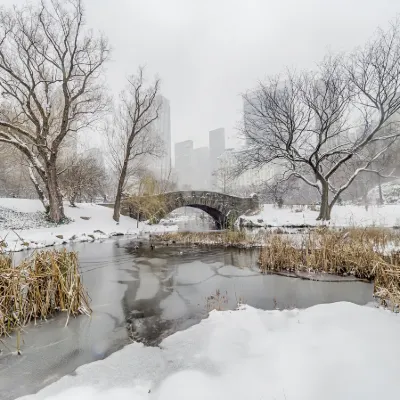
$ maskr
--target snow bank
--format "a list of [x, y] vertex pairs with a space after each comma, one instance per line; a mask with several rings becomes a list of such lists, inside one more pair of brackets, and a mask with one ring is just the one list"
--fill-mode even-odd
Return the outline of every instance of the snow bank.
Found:
[[74, 376], [67, 376], [32, 396], [24, 397], [25, 400], [53, 399], [58, 400], [72, 399], [167, 400], [228, 399], [327, 400], [350, 399], [374, 400], [378, 398], [397, 399], [399, 387], [398, 372], [400, 368], [400, 317], [382, 309], [358, 306], [350, 303], [335, 303], [327, 305], [319, 305], [305, 310], [277, 311], [262, 311], [246, 306], [237, 311], [212, 312], [209, 318], [183, 332], [179, 332], [162, 341], [161, 348], [148, 348], [136, 343], [128, 346], [104, 360], [80, 367]]
[[[336, 205], [332, 210], [331, 220], [328, 224], [331, 226], [343, 227], [352, 226], [358, 226], [362, 227], [371, 226], [376, 226], [389, 227], [400, 226], [400, 205], [370, 206], [367, 211], [364, 206], [353, 206], [349, 205], [343, 206]], [[253, 225], [262, 226], [270, 225], [271, 226], [282, 226], [286, 225], [293, 226], [306, 225], [315, 226], [320, 223], [315, 219], [318, 217], [318, 211], [314, 211], [306, 206], [294, 206], [293, 208], [285, 207], [280, 209], [270, 204], [265, 204], [262, 208], [261, 212], [253, 216], [241, 216], [247, 223], [251, 222]]]
[[[73, 220], [71, 223], [55, 226], [37, 228], [37, 225], [32, 225], [32, 221], [37, 221], [36, 217], [29, 218], [31, 214], [36, 216], [39, 211], [44, 211], [39, 200], [15, 199], [10, 199], [0, 198], [0, 206], [3, 210], [8, 209], [20, 213], [25, 213], [26, 217], [26, 221], [20, 221], [17, 226], [26, 226], [26, 229], [0, 229], [0, 251], [18, 251], [29, 249], [41, 248], [71, 242], [84, 242], [107, 238], [119, 235], [136, 235], [157, 232], [173, 231], [179, 229], [175, 226], [147, 225], [143, 223], [139, 223], [139, 228], [136, 220], [122, 215], [118, 225], [112, 218], [113, 210], [109, 208], [93, 204], [78, 204], [77, 208], [71, 207], [65, 202], [65, 210], [66, 216]], [[23, 214], [18, 214], [23, 218]], [[9, 214], [16, 215], [11, 212]]]

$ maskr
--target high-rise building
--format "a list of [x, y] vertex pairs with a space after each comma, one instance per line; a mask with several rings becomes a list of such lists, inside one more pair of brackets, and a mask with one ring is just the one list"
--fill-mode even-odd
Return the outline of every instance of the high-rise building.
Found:
[[215, 173], [218, 167], [218, 158], [224, 153], [225, 149], [225, 128], [219, 128], [209, 132], [209, 140], [210, 162], [210, 170], [211, 174]]
[[156, 121], [152, 124], [152, 130], [155, 136], [155, 140], [161, 140], [161, 156], [149, 160], [149, 168], [155, 175], [158, 179], [167, 179], [171, 172], [171, 127], [170, 104], [169, 100], [159, 94], [156, 100], [157, 103], [160, 107], [159, 116]]
[[186, 141], [175, 143], [175, 170], [177, 175], [178, 181], [178, 187], [181, 188], [191, 186], [194, 181], [193, 172], [193, 140], [186, 140]]
[[193, 188], [199, 190], [208, 190], [210, 186], [210, 180], [211, 176], [210, 169], [210, 153], [208, 147], [201, 147], [193, 150]]

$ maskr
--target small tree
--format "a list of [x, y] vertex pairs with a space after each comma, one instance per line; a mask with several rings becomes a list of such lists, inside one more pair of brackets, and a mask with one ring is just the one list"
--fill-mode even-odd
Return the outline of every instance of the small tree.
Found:
[[285, 202], [285, 198], [294, 192], [298, 190], [299, 185], [297, 180], [292, 177], [287, 178], [276, 176], [275, 178], [269, 181], [264, 183], [258, 190], [259, 195], [264, 201], [271, 202], [281, 208]]
[[104, 189], [107, 184], [107, 176], [103, 167], [96, 157], [84, 153], [78, 156], [71, 164], [66, 167], [64, 172], [60, 175], [61, 187], [65, 196], [69, 201], [71, 206], [75, 207], [77, 201], [83, 201], [81, 200], [91, 201], [98, 196], [104, 197]]
[[214, 178], [214, 186], [216, 190], [222, 193], [226, 194], [231, 193], [232, 189], [233, 189], [235, 180], [234, 169], [232, 166], [231, 161], [222, 155], [219, 160], [218, 168], [211, 174]]
[[164, 183], [159, 181], [150, 173], [146, 173], [141, 176], [138, 182], [136, 193], [128, 198], [127, 202], [131, 210], [133, 210], [137, 220], [146, 219], [152, 222], [158, 221], [160, 218], [164, 217], [167, 211], [167, 205], [164, 196], [163, 196], [165, 188]]
[[122, 197], [130, 178], [136, 174], [145, 167], [146, 158], [150, 156], [156, 157], [160, 155], [162, 145], [152, 131], [152, 123], [158, 118], [161, 105], [156, 101], [156, 97], [159, 91], [160, 82], [157, 78], [152, 85], [146, 85], [144, 77], [144, 69], [140, 67], [136, 76], [131, 76], [128, 80], [127, 88], [120, 94], [120, 104], [114, 115], [113, 126], [108, 135], [108, 147], [111, 164], [118, 177], [113, 217], [115, 221], [119, 222]]
[[[60, 148], [67, 137], [93, 124], [107, 105], [102, 88], [102, 67], [109, 57], [109, 47], [104, 37], [94, 35], [85, 28], [84, 12], [81, 0], [71, 0], [63, 2], [56, 0], [42, 0], [36, 5], [27, 5], [21, 8], [15, 7], [8, 10], [2, 9], [0, 13], [0, 86], [1, 90], [0, 107], [0, 141], [9, 144], [25, 155], [35, 173], [44, 184], [44, 188], [41, 192], [47, 199], [50, 220], [61, 222], [65, 217], [57, 170], [57, 162]], [[36, 188], [40, 186], [36, 179]]]

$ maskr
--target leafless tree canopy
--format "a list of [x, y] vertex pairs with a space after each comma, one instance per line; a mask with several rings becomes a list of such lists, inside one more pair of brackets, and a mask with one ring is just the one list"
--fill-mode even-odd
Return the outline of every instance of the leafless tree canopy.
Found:
[[15, 8], [0, 11], [0, 141], [13, 146], [24, 154], [31, 164], [45, 187], [46, 196], [48, 196], [50, 216], [55, 222], [64, 219], [64, 213], [61, 193], [59, 189], [57, 173], [57, 159], [60, 147], [66, 137], [91, 125], [99, 118], [107, 103], [102, 91], [102, 67], [109, 55], [108, 42], [101, 36], [96, 36], [85, 28], [84, 11], [80, 0], [42, 0], [38, 6], [28, 5], [21, 8]]
[[90, 154], [83, 153], [72, 160], [66, 160], [66, 165], [64, 170], [60, 175], [60, 184], [64, 197], [68, 199], [72, 207], [75, 206], [76, 201], [81, 202], [83, 201], [92, 202], [98, 197], [104, 198], [106, 194], [105, 189], [107, 186], [107, 176], [103, 165], [95, 157]]
[[161, 105], [157, 101], [157, 94], [159, 93], [160, 79], [155, 79], [154, 83], [148, 85], [145, 80], [144, 73], [144, 68], [140, 67], [137, 74], [128, 78], [128, 83], [126, 89], [121, 93], [119, 104], [115, 112], [112, 127], [108, 133], [108, 150], [110, 157], [110, 162], [118, 177], [116, 196], [114, 211], [114, 219], [119, 222], [122, 195], [129, 183], [129, 179], [140, 171], [146, 169], [145, 160], [149, 157], [155, 157], [160, 156], [162, 149], [162, 145], [153, 131], [154, 123], [159, 115]]
[[231, 194], [234, 189], [235, 178], [233, 166], [230, 163], [228, 159], [220, 159], [218, 168], [214, 171], [212, 175], [214, 178], [214, 184], [215, 190], [225, 194]]
[[350, 55], [326, 57], [315, 72], [303, 73], [290, 72], [261, 83], [257, 89], [243, 96], [247, 105], [244, 118], [243, 134], [249, 146], [239, 155], [239, 170], [258, 168], [269, 163], [277, 163], [280, 167], [282, 181], [293, 175], [320, 191], [321, 199], [320, 219], [329, 219], [332, 207], [361, 172], [382, 173], [376, 167], [380, 159], [400, 136], [397, 114], [400, 108], [400, 43], [399, 20], [387, 32], [378, 31], [374, 39]]

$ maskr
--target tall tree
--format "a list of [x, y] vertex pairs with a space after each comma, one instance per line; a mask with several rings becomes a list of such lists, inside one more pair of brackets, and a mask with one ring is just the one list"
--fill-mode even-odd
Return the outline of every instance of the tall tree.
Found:
[[[249, 146], [239, 155], [240, 169], [256, 168], [269, 163], [278, 163], [284, 177], [295, 176], [319, 191], [321, 200], [320, 213], [318, 219], [329, 220], [332, 208], [342, 194], [352, 183], [361, 172], [378, 172], [374, 169], [377, 162], [400, 136], [397, 114], [400, 109], [400, 47], [399, 20], [385, 32], [381, 31], [363, 48], [356, 51], [348, 57], [327, 57], [315, 72], [299, 74], [290, 73], [282, 77], [271, 78], [267, 83], [261, 83], [255, 92], [244, 96], [248, 106], [243, 129], [243, 133]], [[342, 178], [340, 186], [334, 184], [341, 180], [335, 179], [339, 174]], [[350, 171], [350, 165], [357, 166]], [[349, 174], [343, 178], [345, 170]], [[381, 146], [374, 146], [378, 141]]]
[[160, 86], [160, 80], [156, 78], [152, 84], [146, 84], [144, 76], [144, 68], [140, 67], [136, 75], [129, 77], [127, 86], [124, 91], [120, 94], [120, 101], [117, 109], [114, 114], [113, 124], [113, 128], [109, 130], [108, 137], [108, 149], [111, 163], [118, 177], [117, 182], [113, 219], [118, 222], [120, 218], [120, 214], [122, 197], [130, 178], [145, 168], [145, 164], [149, 156], [155, 157], [160, 156], [162, 149], [162, 144], [153, 131], [154, 126], [153, 122], [157, 120], [160, 111], [161, 105], [157, 100]]
[[68, 136], [92, 125], [99, 117], [107, 105], [102, 86], [102, 67], [109, 57], [109, 48], [105, 37], [95, 35], [85, 27], [84, 11], [81, 0], [42, 0], [36, 5], [27, 5], [21, 8], [16, 7], [0, 11], [0, 141], [13, 146], [25, 155], [35, 172], [43, 183], [45, 188], [43, 196], [47, 196], [50, 220], [61, 222], [65, 217], [57, 170], [57, 161], [62, 144]]

